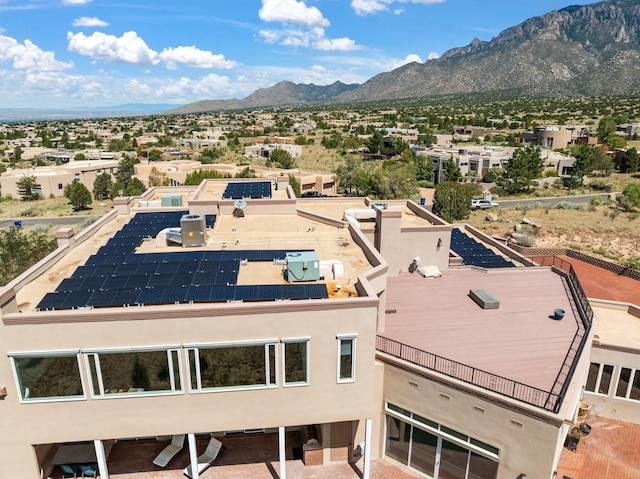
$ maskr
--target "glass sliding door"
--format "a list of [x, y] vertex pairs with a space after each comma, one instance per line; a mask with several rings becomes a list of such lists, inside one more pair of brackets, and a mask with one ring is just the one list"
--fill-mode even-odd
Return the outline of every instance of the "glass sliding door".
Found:
[[411, 426], [399, 419], [388, 416], [387, 426], [386, 455], [403, 464], [408, 466], [408, 460]]
[[438, 444], [438, 437], [418, 428], [414, 427], [412, 435], [411, 452], [410, 466], [415, 469], [423, 473], [433, 477], [435, 473], [436, 455]]
[[438, 479], [466, 479], [467, 475], [467, 468], [469, 452], [467, 449], [452, 443], [443, 439], [440, 450], [440, 459], [438, 475]]
[[[499, 463], [489, 456], [500, 454], [498, 449], [485, 443], [438, 424], [430, 421], [435, 427], [432, 432], [429, 426], [424, 429], [399, 418], [388, 414], [385, 452], [386, 456], [427, 476], [436, 479], [496, 479], [498, 471]], [[472, 448], [479, 448], [487, 451], [487, 457], [473, 451]], [[420, 420], [424, 423], [424, 418], [417, 416]], [[453, 442], [460, 438], [459, 443]]]

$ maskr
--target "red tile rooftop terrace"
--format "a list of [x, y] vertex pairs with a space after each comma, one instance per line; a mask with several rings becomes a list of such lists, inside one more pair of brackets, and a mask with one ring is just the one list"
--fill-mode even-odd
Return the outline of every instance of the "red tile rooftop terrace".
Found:
[[[436, 355], [545, 391], [552, 391], [557, 377], [577, 333], [581, 336], [578, 325], [582, 323], [573, 308], [574, 303], [563, 276], [545, 268], [519, 268], [485, 271], [473, 269], [450, 269], [439, 278], [425, 279], [417, 274], [403, 273], [388, 280], [385, 327], [382, 336]], [[471, 289], [483, 289], [499, 302], [498, 309], [483, 309], [468, 296]], [[556, 308], [565, 310], [566, 314], [563, 320], [552, 319]]]

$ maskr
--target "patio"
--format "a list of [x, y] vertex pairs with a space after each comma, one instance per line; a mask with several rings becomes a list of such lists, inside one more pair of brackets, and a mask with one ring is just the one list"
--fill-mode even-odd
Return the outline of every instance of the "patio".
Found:
[[[263, 479], [278, 479], [280, 468], [278, 453], [278, 433], [261, 433], [249, 434], [237, 433], [219, 437], [225, 447], [224, 451], [209, 468], [200, 475], [203, 479], [238, 479], [242, 478]], [[132, 440], [119, 440], [112, 448], [107, 461], [110, 477], [116, 479], [184, 479], [183, 469], [189, 462], [188, 445], [170, 461], [167, 467], [162, 468], [153, 464], [154, 457], [168, 444], [168, 440], [160, 441], [153, 438]], [[319, 466], [305, 466], [301, 458], [302, 452], [300, 435], [299, 431], [288, 431], [286, 437], [287, 479], [362, 479], [362, 459], [356, 465], [340, 462]], [[371, 478], [380, 479], [415, 479], [422, 477], [400, 466], [386, 460], [379, 459], [371, 462]], [[209, 439], [209, 435], [197, 437], [198, 454], [205, 449]], [[50, 478], [62, 478], [62, 470], [56, 466]]]

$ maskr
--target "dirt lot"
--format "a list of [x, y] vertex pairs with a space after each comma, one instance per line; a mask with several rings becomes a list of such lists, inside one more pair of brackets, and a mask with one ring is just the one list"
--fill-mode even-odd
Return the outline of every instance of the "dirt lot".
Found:
[[[596, 205], [585, 205], [580, 209], [557, 209], [556, 207], [525, 209], [502, 208], [491, 211], [472, 211], [468, 223], [491, 235], [503, 237], [510, 235], [517, 228], [521, 229], [520, 233], [528, 235], [533, 241], [533, 247], [570, 247], [587, 253], [591, 253], [614, 260], [619, 260], [640, 256], [640, 212], [625, 213], [611, 204]], [[490, 221], [486, 218], [492, 213], [497, 216], [497, 221]], [[538, 226], [533, 226], [522, 221], [526, 218]]]

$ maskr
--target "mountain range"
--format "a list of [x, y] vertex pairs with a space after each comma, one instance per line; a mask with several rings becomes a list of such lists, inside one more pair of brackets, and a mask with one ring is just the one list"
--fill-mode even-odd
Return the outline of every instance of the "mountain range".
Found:
[[165, 112], [171, 114], [258, 108], [349, 104], [361, 102], [429, 98], [444, 95], [481, 93], [499, 93], [517, 96], [569, 96], [640, 95], [640, 0], [606, 0], [601, 2], [583, 6], [571, 6], [536, 17], [503, 31], [490, 41], [473, 40], [469, 45], [448, 50], [439, 58], [420, 63], [414, 62], [375, 76], [360, 85], [337, 82], [327, 86], [300, 84], [284, 81], [269, 88], [260, 89], [244, 99], [218, 100], [206, 100], [188, 104]]

